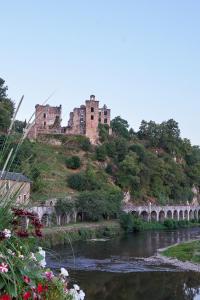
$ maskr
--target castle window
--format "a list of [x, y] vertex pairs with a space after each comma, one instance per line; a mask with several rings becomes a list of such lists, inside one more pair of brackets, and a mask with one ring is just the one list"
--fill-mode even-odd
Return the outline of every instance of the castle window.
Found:
[[84, 119], [82, 118], [80, 118], [80, 122], [83, 123], [84, 121]]
[[107, 115], [107, 111], [104, 111], [104, 115]]
[[46, 118], [46, 113], [45, 114], [44, 112], [43, 117]]
[[92, 120], [94, 120], [94, 116], [92, 114], [91, 119]]
[[104, 124], [107, 124], [107, 119], [104, 119]]
[[101, 112], [99, 112], [99, 116], [101, 116]]
[[94, 107], [91, 107], [91, 112], [94, 112]]
[[101, 118], [99, 118], [99, 123], [101, 123]]
[[44, 128], [46, 128], [46, 122], [44, 122]]

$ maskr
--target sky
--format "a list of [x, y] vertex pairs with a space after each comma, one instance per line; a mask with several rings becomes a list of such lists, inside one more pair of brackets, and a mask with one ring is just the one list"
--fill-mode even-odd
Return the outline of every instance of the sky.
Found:
[[200, 107], [200, 0], [194, 0], [136, 0], [38, 0], [0, 0], [0, 26], [1, 30], [0, 51], [0, 77], [4, 79], [8, 87], [8, 95], [17, 102], [24, 93], [25, 98], [18, 116], [21, 120], [28, 119], [33, 112], [36, 104], [42, 104], [45, 99], [54, 92], [48, 103], [53, 106], [62, 104], [63, 112], [63, 125], [67, 124], [69, 113], [74, 107], [79, 106], [93, 93], [101, 103], [111, 108], [113, 118], [119, 115], [128, 121], [131, 127], [137, 131], [142, 120], [160, 122], [173, 118], [178, 122], [183, 136], [192, 140], [192, 144], [200, 145], [199, 119]]

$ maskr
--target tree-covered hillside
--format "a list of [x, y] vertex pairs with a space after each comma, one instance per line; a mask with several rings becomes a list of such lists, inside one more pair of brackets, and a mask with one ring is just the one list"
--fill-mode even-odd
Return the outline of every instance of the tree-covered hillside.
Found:
[[[152, 121], [148, 122], [142, 121], [138, 133], [128, 126], [128, 122], [120, 117], [116, 117], [111, 121], [112, 135], [108, 135], [108, 125], [99, 125], [100, 143], [96, 146], [91, 145], [87, 138], [79, 136], [47, 135], [34, 142], [27, 140], [20, 146], [11, 170], [23, 172], [32, 179], [32, 197], [34, 201], [55, 197], [64, 197], [70, 194], [79, 197], [80, 204], [95, 202], [101, 203], [105, 200], [103, 207], [108, 207], [114, 197], [120, 201], [123, 192], [130, 192], [132, 202], [137, 203], [150, 201], [163, 204], [172, 203], [185, 203], [192, 200], [194, 187], [198, 190], [200, 186], [200, 147], [191, 145], [189, 139], [182, 139], [178, 123], [172, 119], [158, 124]], [[7, 152], [12, 147], [16, 149], [18, 140], [24, 126], [16, 126], [9, 140]], [[5, 110], [5, 103], [11, 101], [7, 98], [4, 82], [2, 82], [0, 89], [0, 109]], [[10, 124], [3, 121], [4, 127], [2, 131], [0, 148], [3, 148], [6, 137], [3, 133]], [[12, 116], [12, 111], [8, 111], [0, 116], [6, 120]], [[114, 203], [110, 210], [115, 214]]]

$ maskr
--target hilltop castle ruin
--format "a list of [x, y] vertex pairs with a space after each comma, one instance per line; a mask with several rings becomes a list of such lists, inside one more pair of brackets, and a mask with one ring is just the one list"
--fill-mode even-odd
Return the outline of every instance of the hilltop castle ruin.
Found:
[[99, 141], [98, 126], [100, 124], [107, 124], [110, 129], [111, 114], [111, 110], [105, 105], [101, 108], [99, 106], [99, 102], [94, 95], [91, 95], [89, 100], [86, 100], [84, 105], [82, 105], [78, 108], [74, 108], [73, 112], [71, 112], [69, 118], [68, 125], [64, 127], [61, 126], [61, 117], [62, 109], [61, 105], [58, 107], [54, 107], [47, 105], [44, 106], [36, 104], [35, 109], [35, 123], [32, 127], [28, 135], [29, 139], [37, 139], [38, 135], [45, 134], [52, 134], [75, 135], [84, 135], [90, 139], [91, 143], [95, 144]]

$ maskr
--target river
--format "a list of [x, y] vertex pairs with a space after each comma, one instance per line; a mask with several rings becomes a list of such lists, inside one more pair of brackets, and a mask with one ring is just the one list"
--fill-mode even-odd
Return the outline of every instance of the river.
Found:
[[200, 236], [200, 228], [194, 228], [192, 229], [185, 229], [170, 231], [148, 231], [132, 234], [118, 238], [108, 240], [90, 241], [73, 243], [73, 251], [70, 245], [60, 246], [54, 247], [48, 256], [47, 263], [54, 269], [58, 269], [62, 266], [66, 267], [70, 272], [71, 277], [83, 288], [87, 295], [86, 300], [200, 300], [200, 273], [185, 271], [179, 269], [173, 266], [164, 264], [154, 259], [153, 257], [158, 249], [175, 243], [192, 239]]

